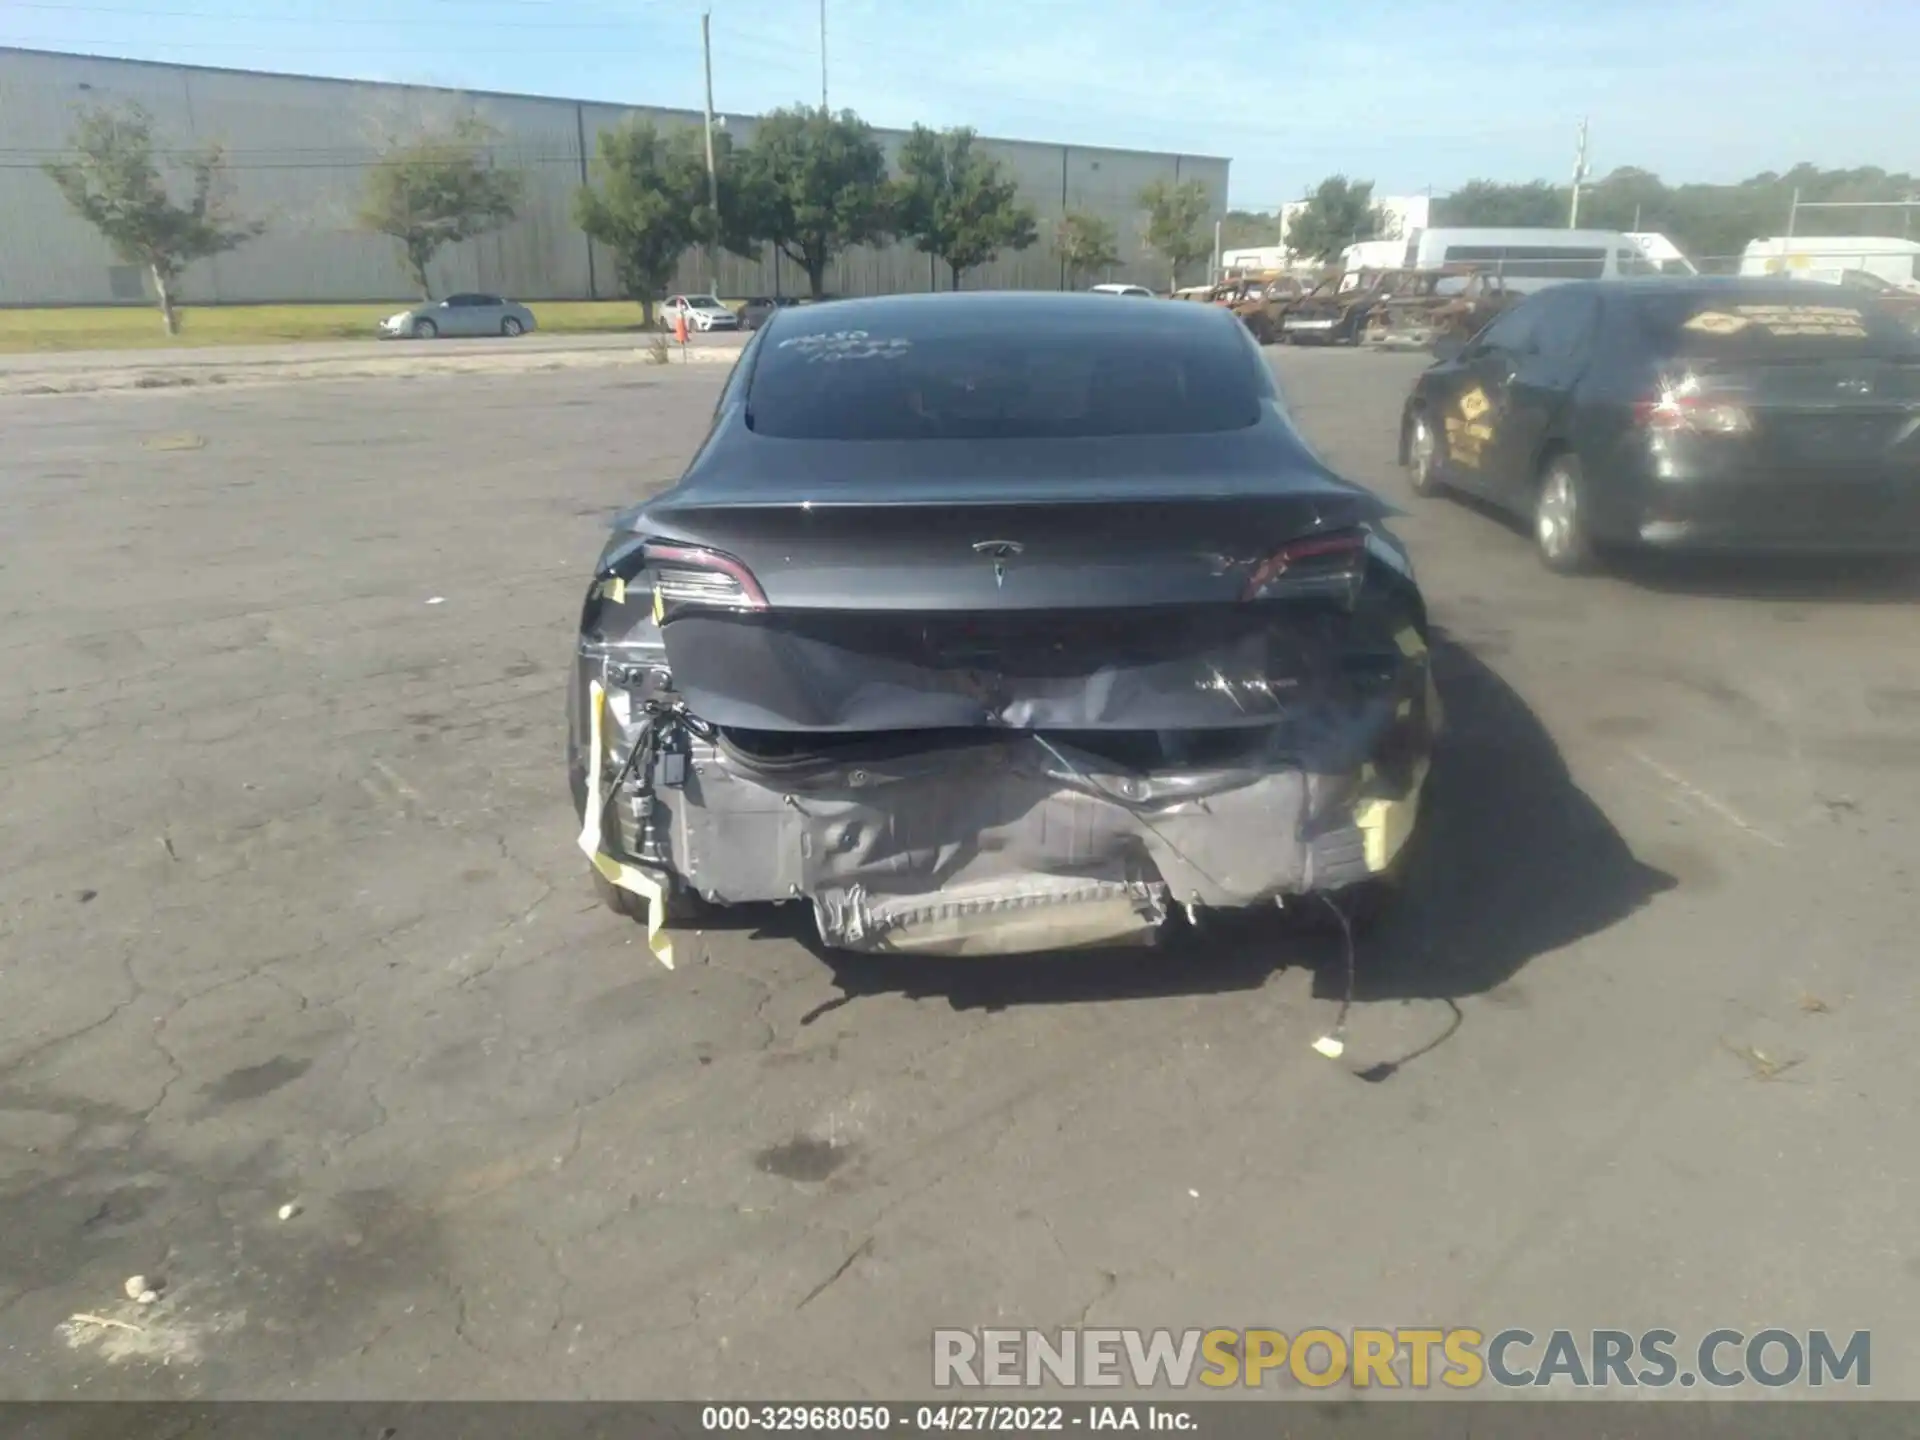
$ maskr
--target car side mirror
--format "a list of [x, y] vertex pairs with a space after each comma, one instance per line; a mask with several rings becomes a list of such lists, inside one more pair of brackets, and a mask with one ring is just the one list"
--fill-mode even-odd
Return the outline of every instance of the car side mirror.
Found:
[[1460, 358], [1468, 353], [1471, 347], [1468, 341], [1456, 334], [1448, 333], [1436, 337], [1429, 348], [1435, 361], [1443, 363]]

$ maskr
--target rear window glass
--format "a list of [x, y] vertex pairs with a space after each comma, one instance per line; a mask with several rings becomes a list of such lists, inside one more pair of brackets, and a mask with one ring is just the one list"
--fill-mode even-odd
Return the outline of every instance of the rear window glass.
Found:
[[1633, 306], [1639, 324], [1660, 353], [1686, 357], [1776, 359], [1920, 354], [1920, 338], [1890, 315], [1880, 302], [1856, 290], [1803, 284], [1796, 293], [1704, 295], [1698, 293], [1650, 294], [1634, 297]]
[[761, 353], [748, 397], [751, 428], [758, 433], [780, 438], [858, 440], [1074, 438], [1130, 435], [1211, 433], [1246, 428], [1258, 422], [1267, 388], [1263, 363], [1238, 331], [1228, 326], [1204, 334], [1184, 326], [1129, 333], [1106, 327], [1065, 327], [1040, 321], [1031, 326], [953, 331], [818, 330], [785, 336]]

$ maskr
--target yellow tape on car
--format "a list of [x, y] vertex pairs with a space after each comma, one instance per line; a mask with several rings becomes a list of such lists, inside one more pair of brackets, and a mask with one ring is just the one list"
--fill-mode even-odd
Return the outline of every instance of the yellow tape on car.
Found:
[[605, 689], [598, 680], [590, 683], [589, 706], [589, 752], [585, 814], [578, 843], [597, 872], [615, 886], [641, 896], [647, 903], [647, 940], [650, 951], [668, 970], [675, 968], [671, 939], [663, 933], [666, 907], [664, 889], [656, 877], [605, 854], [601, 847], [603, 816], [602, 768], [605, 751], [604, 734]]
[[1411, 837], [1428, 768], [1427, 762], [1423, 760], [1416, 769], [1414, 779], [1406, 795], [1397, 798], [1368, 797], [1355, 806], [1354, 824], [1362, 833], [1366, 866], [1371, 873], [1378, 874], [1387, 870]]

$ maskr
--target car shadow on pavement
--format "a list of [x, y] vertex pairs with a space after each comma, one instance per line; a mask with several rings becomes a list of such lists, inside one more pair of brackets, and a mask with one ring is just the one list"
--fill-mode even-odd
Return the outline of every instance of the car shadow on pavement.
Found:
[[[1673, 876], [1639, 861], [1601, 808], [1573, 780], [1551, 735], [1518, 694], [1472, 650], [1441, 637], [1433, 656], [1446, 718], [1418, 827], [1405, 857], [1399, 896], [1358, 946], [1355, 999], [1458, 999], [1495, 992], [1532, 960], [1615, 925], [1678, 883]], [[1340, 994], [1344, 967], [1322, 965], [1318, 992]]]
[[[1912, 603], [1920, 600], [1920, 559], [1864, 556], [1736, 555], [1694, 554], [1614, 547], [1601, 555], [1600, 574], [1651, 592], [1683, 596], [1792, 603]], [[1451, 491], [1446, 498], [1458, 506], [1532, 544], [1527, 520], [1502, 507], [1463, 492]]]
[[1618, 578], [1649, 590], [1678, 595], [1796, 603], [1912, 603], [1920, 598], [1920, 561], [1876, 558], [1732, 557], [1700, 557], [1641, 553], [1616, 557], [1611, 568]]
[[[1438, 636], [1433, 657], [1446, 718], [1415, 837], [1406, 853], [1399, 893], [1376, 924], [1356, 939], [1353, 979], [1355, 1000], [1458, 999], [1494, 992], [1534, 959], [1616, 924], [1675, 883], [1672, 877], [1638, 862], [1600, 808], [1575, 785], [1552, 738], [1522, 699], [1475, 654]], [[781, 913], [776, 932], [805, 944], [831, 969], [842, 995], [820, 1013], [872, 993], [946, 999], [957, 1009], [1123, 1000], [1259, 989], [1277, 969], [1303, 965], [1314, 970], [1316, 995], [1344, 995], [1348, 973], [1337, 924], [1320, 904], [1307, 900], [1288, 911], [1203, 915], [1197, 927], [1170, 920], [1158, 945], [991, 958], [871, 956], [820, 946], [804, 912]]]

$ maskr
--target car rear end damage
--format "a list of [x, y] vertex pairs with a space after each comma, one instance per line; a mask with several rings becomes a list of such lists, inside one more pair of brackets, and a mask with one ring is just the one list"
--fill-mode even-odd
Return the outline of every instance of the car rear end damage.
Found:
[[[1420, 608], [1391, 548], [1369, 540], [1333, 553], [1294, 600], [1183, 606], [1177, 614], [1085, 612], [993, 617], [931, 612], [889, 617], [734, 608], [688, 581], [683, 547], [669, 548], [673, 563], [603, 577], [588, 603], [576, 679], [576, 754], [599, 755], [601, 805], [589, 795], [590, 765], [575, 765], [576, 802], [605, 816], [596, 848], [644, 882], [721, 903], [806, 900], [825, 944], [854, 950], [957, 954], [1051, 949], [1149, 938], [1174, 907], [1246, 907], [1355, 886], [1387, 874], [1411, 830], [1439, 718]], [[602, 734], [587, 723], [604, 702]]]

